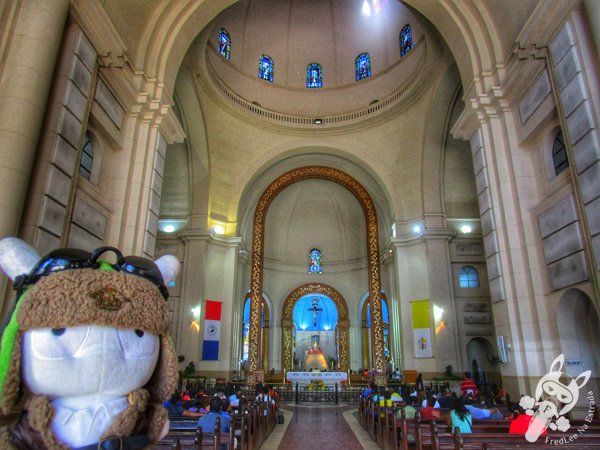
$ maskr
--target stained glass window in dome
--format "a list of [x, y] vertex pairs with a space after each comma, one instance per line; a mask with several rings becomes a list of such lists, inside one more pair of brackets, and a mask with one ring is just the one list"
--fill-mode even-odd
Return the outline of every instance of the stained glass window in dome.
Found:
[[317, 63], [312, 63], [307, 66], [306, 73], [306, 88], [319, 88], [323, 87], [322, 70], [322, 66]]
[[309, 254], [309, 264], [308, 273], [322, 273], [321, 253], [319, 249], [313, 248]]
[[262, 54], [259, 61], [258, 77], [262, 79], [266, 80], [273, 83], [273, 75], [274, 67], [273, 60], [269, 56]]
[[369, 54], [365, 52], [360, 54], [355, 60], [356, 78], [357, 81], [371, 76], [372, 72], [371, 71], [371, 60]]
[[219, 34], [219, 52], [222, 56], [228, 60], [230, 60], [231, 42], [230, 36], [227, 31], [222, 27]]
[[409, 23], [402, 28], [400, 35], [400, 49], [402, 57], [411, 50], [413, 46], [413, 42], [411, 28]]

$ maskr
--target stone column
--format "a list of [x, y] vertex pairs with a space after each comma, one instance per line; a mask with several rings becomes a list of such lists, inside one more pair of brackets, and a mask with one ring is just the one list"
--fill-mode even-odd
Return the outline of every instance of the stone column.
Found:
[[4, 59], [0, 75], [2, 87], [0, 94], [0, 236], [16, 235], [28, 186], [29, 180], [53, 75], [69, 8], [69, 0], [58, 0], [47, 2], [25, 0], [6, 5], [3, 13], [9, 16], [6, 29], [0, 30], [7, 45], [0, 56]]
[[186, 357], [186, 362], [193, 361], [197, 368], [201, 357], [200, 336], [190, 325], [193, 318], [191, 310], [199, 306], [204, 307], [203, 300], [205, 296], [205, 287], [203, 281], [203, 275], [206, 270], [206, 260], [208, 233], [190, 230], [182, 232], [185, 247], [181, 294], [177, 332], [178, 352]]

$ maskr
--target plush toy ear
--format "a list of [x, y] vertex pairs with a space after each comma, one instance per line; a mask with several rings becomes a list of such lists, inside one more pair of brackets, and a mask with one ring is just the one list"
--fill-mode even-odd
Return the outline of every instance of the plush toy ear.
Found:
[[35, 265], [41, 258], [39, 254], [28, 244], [20, 239], [12, 237], [8, 237], [0, 240], [0, 269], [13, 281], [18, 275], [28, 274]]
[[562, 369], [564, 365], [564, 354], [560, 354], [553, 362], [551, 365], [549, 374], [550, 373], [555, 372], [562, 372]]
[[168, 286], [170, 282], [176, 278], [180, 268], [180, 264], [178, 259], [172, 255], [164, 255], [156, 260], [155, 263], [158, 267], [160, 271], [164, 281], [165, 286]]

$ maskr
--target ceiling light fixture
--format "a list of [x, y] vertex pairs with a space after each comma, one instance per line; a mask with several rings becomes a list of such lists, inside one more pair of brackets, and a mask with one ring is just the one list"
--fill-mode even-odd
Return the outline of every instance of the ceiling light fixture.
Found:
[[323, 122], [323, 120], [319, 118], [315, 119], [313, 121], [314, 124], [322, 124]]
[[468, 234], [472, 232], [472, 227], [469, 225], [463, 225], [462, 227], [461, 225], [460, 231], [464, 234]]
[[371, 8], [367, 0], [364, 0], [362, 7], [362, 11], [363, 15], [367, 16], [367, 17], [371, 15]]

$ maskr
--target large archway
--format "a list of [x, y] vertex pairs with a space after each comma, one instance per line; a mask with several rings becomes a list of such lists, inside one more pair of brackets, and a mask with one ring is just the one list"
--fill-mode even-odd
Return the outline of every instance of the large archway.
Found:
[[322, 294], [330, 298], [335, 304], [337, 308], [338, 316], [337, 326], [338, 330], [338, 344], [339, 348], [338, 361], [338, 370], [345, 371], [349, 369], [349, 330], [348, 309], [346, 301], [338, 291], [328, 285], [319, 283], [309, 283], [296, 288], [293, 292], [288, 295], [283, 305], [282, 312], [282, 340], [281, 353], [282, 369], [288, 370], [292, 370], [293, 366], [293, 314], [294, 306], [299, 299], [309, 294]]
[[[271, 203], [278, 194], [287, 187], [299, 181], [310, 179], [322, 179], [335, 182], [344, 187], [353, 194], [360, 204], [365, 216], [367, 239], [369, 294], [371, 298], [378, 298], [381, 290], [380, 273], [378, 226], [377, 215], [375, 205], [366, 189], [356, 180], [347, 174], [334, 168], [322, 166], [310, 166], [299, 168], [286, 172], [269, 185], [259, 200], [256, 207], [253, 222], [252, 255], [250, 289], [251, 295], [250, 328], [249, 334], [250, 348], [248, 366], [248, 381], [252, 382], [263, 377], [260, 368], [260, 336], [261, 296], [263, 285], [264, 243], [266, 214]], [[380, 384], [386, 384], [385, 367], [384, 343], [381, 302], [375, 301], [372, 306], [372, 366], [375, 370], [375, 383]], [[282, 358], [282, 364], [286, 366], [286, 359]], [[291, 368], [291, 354], [288, 361]], [[348, 365], [347, 359], [344, 368]], [[343, 367], [341, 361], [339, 367]]]

